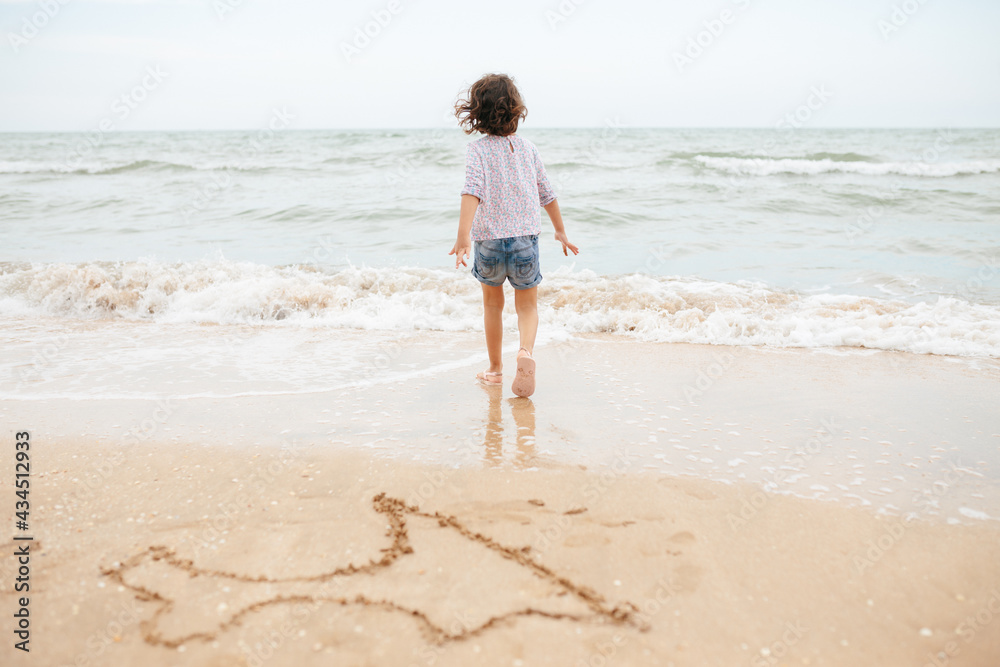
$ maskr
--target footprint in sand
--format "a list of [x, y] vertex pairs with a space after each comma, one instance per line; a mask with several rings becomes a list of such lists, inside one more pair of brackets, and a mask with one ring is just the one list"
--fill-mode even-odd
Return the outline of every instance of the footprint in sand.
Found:
[[695, 537], [691, 532], [685, 531], [681, 531], [668, 538], [668, 541], [677, 545], [685, 545], [690, 544], [696, 541]]
[[[697, 589], [703, 577], [704, 569], [691, 563], [682, 563], [677, 565], [674, 571], [673, 580], [678, 592], [685, 593], [692, 593]], [[684, 548], [694, 544], [697, 540], [694, 534], [688, 531], [680, 531], [670, 536], [666, 541], [673, 546], [674, 550], [667, 549], [668, 554], [674, 556], [681, 556], [684, 552]]]
[[702, 568], [692, 564], [680, 564], [675, 569], [671, 579], [677, 593], [692, 593], [696, 591], [703, 577], [704, 571]]
[[[674, 561], [673, 570], [666, 578], [670, 585], [672, 594], [693, 593], [698, 587], [704, 575], [704, 569], [692, 563]], [[680, 531], [672, 534], [665, 540], [669, 546], [664, 552], [662, 542], [638, 545], [639, 552], [646, 557], [655, 558], [664, 554], [676, 558], [683, 556], [686, 548], [698, 542], [696, 536], [689, 531]], [[612, 543], [612, 536], [604, 533], [611, 531], [580, 530], [567, 535], [561, 542], [562, 546], [573, 548], [600, 548]], [[620, 529], [636, 523], [635, 521], [607, 522], [583, 516], [578, 518], [582, 526], [600, 526], [611, 529]], [[563, 512], [563, 514], [579, 514], [579, 512]], [[658, 517], [652, 521], [659, 521], [662, 517]]]

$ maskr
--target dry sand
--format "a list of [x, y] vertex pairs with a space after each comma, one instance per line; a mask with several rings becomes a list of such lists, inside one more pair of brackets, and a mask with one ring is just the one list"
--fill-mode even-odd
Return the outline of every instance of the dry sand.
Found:
[[[94, 493], [60, 502], [56, 490], [113, 454], [108, 447], [87, 443], [86, 448], [54, 447], [38, 477], [37, 541], [33, 544], [32, 663], [42, 665], [513, 665], [735, 665], [739, 664], [924, 665], [932, 654], [952, 650], [951, 665], [996, 665], [1000, 644], [1000, 535], [994, 525], [957, 526], [877, 517], [862, 509], [786, 496], [760, 496], [754, 487], [645, 474], [560, 470], [462, 470], [415, 466], [311, 447], [290, 458], [272, 449], [252, 448], [242, 457], [225, 457], [207, 446], [156, 447], [123, 463]], [[11, 545], [4, 546], [3, 579], [12, 578]], [[9, 590], [3, 597], [5, 609], [14, 603]]]

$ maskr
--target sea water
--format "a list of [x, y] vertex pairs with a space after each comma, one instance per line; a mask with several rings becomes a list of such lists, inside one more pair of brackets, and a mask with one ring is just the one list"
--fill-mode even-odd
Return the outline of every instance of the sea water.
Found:
[[[791, 347], [852, 347], [980, 357], [1000, 357], [1000, 130], [901, 130], [633, 129], [521, 130], [538, 146], [559, 199], [570, 239], [582, 249], [578, 256], [563, 257], [542, 214], [542, 328], [562, 334], [605, 332], [655, 341]], [[355, 131], [0, 134], [0, 318], [44, 316], [65, 320], [132, 320], [163, 323], [255, 324], [346, 329], [473, 331], [480, 326], [478, 283], [447, 254], [454, 243], [467, 137], [457, 130]]]

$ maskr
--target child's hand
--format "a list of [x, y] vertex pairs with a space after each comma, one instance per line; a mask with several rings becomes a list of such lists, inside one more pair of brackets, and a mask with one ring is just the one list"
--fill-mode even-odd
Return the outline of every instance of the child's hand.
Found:
[[471, 241], [469, 237], [462, 238], [460, 237], [456, 242], [452, 249], [448, 254], [451, 255], [456, 255], [456, 268], [458, 268], [461, 263], [462, 266], [466, 266], [465, 258], [469, 256], [471, 251]]
[[555, 239], [560, 242], [565, 256], [568, 256], [567, 249], [573, 252], [574, 256], [579, 253], [578, 247], [568, 241], [568, 238], [565, 232], [555, 232]]

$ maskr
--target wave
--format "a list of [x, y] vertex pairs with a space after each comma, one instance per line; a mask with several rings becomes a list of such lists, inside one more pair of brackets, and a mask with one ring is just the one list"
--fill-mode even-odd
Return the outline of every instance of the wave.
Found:
[[103, 175], [111, 175], [138, 172], [184, 172], [230, 170], [239, 171], [267, 171], [273, 168], [295, 168], [276, 165], [253, 165], [219, 161], [215, 163], [194, 165], [167, 161], [143, 159], [115, 164], [80, 166], [72, 161], [55, 163], [51, 162], [12, 162], [0, 161], [0, 174]]
[[92, 175], [115, 174], [136, 171], [185, 170], [195, 170], [193, 166], [155, 160], [140, 160], [110, 165], [81, 167], [72, 161], [68, 160], [60, 163], [42, 162], [38, 163], [28, 162], [0, 162], [0, 174], [87, 174]]
[[595, 169], [611, 171], [618, 171], [630, 169], [635, 165], [617, 162], [613, 162], [602, 159], [598, 156], [591, 159], [570, 160], [554, 161], [545, 165], [547, 170], [558, 169], [574, 169], [578, 168]]
[[117, 166], [101, 168], [96, 168], [92, 170], [78, 170], [73, 173], [85, 173], [101, 175], [106, 175], [126, 173], [137, 171], [192, 171], [196, 169], [193, 166], [155, 160], [139, 160]]
[[852, 152], [842, 153], [837, 153], [819, 152], [807, 156], [806, 159], [811, 160], [830, 160], [836, 162], [876, 162], [876, 158]]
[[[0, 269], [0, 317], [50, 316], [86, 319], [115, 319], [194, 323], [251, 323], [273, 326], [335, 327], [352, 329], [478, 331], [481, 326], [481, 293], [476, 282], [464, 272], [414, 268], [349, 268], [328, 273], [308, 265], [277, 267], [209, 259], [172, 265], [148, 260], [123, 263], [4, 265]], [[918, 303], [844, 295], [818, 294], [804, 295], [771, 289], [756, 283], [728, 283], [644, 275], [609, 276], [564, 270], [547, 273], [539, 294], [543, 325], [567, 334], [601, 332], [630, 336], [649, 341], [811, 348], [850, 347], [978, 357], [1000, 357], [1000, 308], [949, 297]]]
[[847, 160], [824, 157], [819, 159], [791, 158], [717, 157], [700, 153], [694, 160], [710, 168], [736, 175], [751, 176], [766, 176], [776, 174], [794, 174], [811, 175], [825, 173], [852, 173], [874, 176], [895, 174], [899, 175], [923, 177], [945, 177], [1000, 172], [1000, 160], [981, 160], [965, 162], [946, 162], [938, 163], [916, 162], [873, 162], [861, 160]]
[[[877, 158], [852, 152], [842, 153], [832, 153], [826, 152], [812, 153], [804, 156], [785, 156], [779, 157], [772, 154], [765, 157], [755, 157], [744, 152], [726, 152], [701, 151], [699, 152], [674, 152], [669, 154], [668, 158], [675, 160], [685, 160], [705, 158], [767, 159], [783, 160], [788, 159], [821, 160], [828, 160], [836, 162], [875, 162]], [[666, 164], [670, 160], [664, 160], [657, 164]]]

